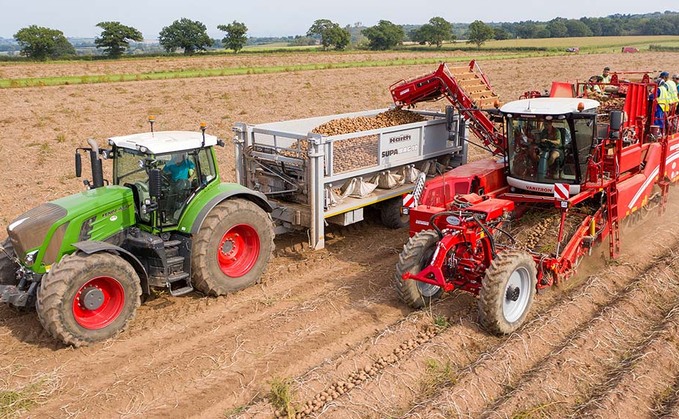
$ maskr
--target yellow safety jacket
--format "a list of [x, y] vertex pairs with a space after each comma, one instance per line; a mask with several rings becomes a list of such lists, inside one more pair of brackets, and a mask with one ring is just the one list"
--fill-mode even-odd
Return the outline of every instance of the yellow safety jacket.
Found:
[[675, 104], [679, 102], [679, 94], [677, 90], [677, 86], [675, 82], [673, 80], [669, 80], [665, 82], [668, 87], [670, 96], [670, 102], [671, 104]]
[[658, 91], [657, 102], [661, 109], [665, 112], [669, 111], [672, 98], [671, 94], [669, 91], [669, 87], [667, 83], [663, 83], [658, 86]]

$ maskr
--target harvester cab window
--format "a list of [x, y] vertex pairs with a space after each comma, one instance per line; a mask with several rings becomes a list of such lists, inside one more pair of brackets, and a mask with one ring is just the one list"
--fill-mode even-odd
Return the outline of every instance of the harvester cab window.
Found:
[[528, 181], [546, 183], [575, 181], [576, 175], [574, 154], [572, 150], [572, 137], [570, 128], [567, 120], [537, 117], [530, 118], [508, 118], [508, 132], [512, 133], [508, 139], [509, 148], [508, 153], [508, 159], [510, 174], [514, 177]]

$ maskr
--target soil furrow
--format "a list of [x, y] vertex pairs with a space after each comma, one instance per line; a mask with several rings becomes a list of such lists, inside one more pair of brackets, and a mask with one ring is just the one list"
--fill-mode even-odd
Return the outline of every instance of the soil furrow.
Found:
[[517, 388], [489, 406], [484, 415], [490, 417], [507, 417], [528, 412], [538, 412], [561, 416], [573, 410], [579, 400], [589, 400], [592, 392], [607, 380], [607, 373], [624, 359], [626, 355], [648, 339], [647, 333], [670, 312], [679, 296], [679, 278], [673, 276], [670, 271], [679, 264], [666, 266], [674, 257], [671, 252], [667, 256], [657, 261], [658, 266], [634, 282], [632, 288], [590, 321], [585, 330], [569, 338], [566, 345], [546, 355], [544, 361], [521, 376], [515, 376], [509, 385]]
[[679, 341], [676, 337], [679, 330], [679, 305], [675, 304], [658, 326], [652, 329], [647, 338], [613, 369], [608, 374], [603, 384], [594, 386], [594, 391], [588, 401], [575, 409], [571, 417], [600, 417], [611, 415], [618, 417], [631, 417], [641, 414], [659, 413], [663, 408], [663, 400], [672, 392], [675, 378], [679, 373]]
[[[624, 296], [632, 294], [641, 283], [639, 272], [623, 265], [615, 267], [603, 277], [599, 279], [597, 284], [584, 288], [582, 293], [567, 303], [543, 314], [538, 307], [532, 309], [539, 313], [535, 319], [492, 351], [479, 356], [477, 360], [458, 374], [456, 384], [450, 388], [445, 390], [442, 395], [426, 402], [427, 408], [418, 408], [409, 413], [426, 417], [436, 414], [459, 416], [477, 416], [484, 408], [511, 390], [518, 384], [515, 380], [541, 363], [548, 354], [561, 351], [584, 330], [589, 330], [588, 323], [608, 310], [607, 306]], [[665, 232], [665, 237], [678, 246], [677, 239]], [[654, 265], [646, 260], [645, 267], [640, 270], [652, 270]], [[637, 254], [638, 260], [643, 261], [644, 256]], [[671, 253], [667, 249], [666, 256]], [[418, 400], [421, 405], [425, 402]]]
[[[109, 356], [134, 358], [151, 336], [155, 345], [143, 367], [131, 368], [121, 365], [115, 376], [83, 389], [77, 399], [62, 398], [44, 406], [46, 412], [60, 404], [69, 404], [72, 411], [89, 404], [97, 404], [112, 394], [122, 395], [118, 410], [124, 413], [127, 402], [133, 401], [138, 411], [143, 408], [146, 414], [162, 415], [167, 403], [159, 395], [172, 391], [184, 396], [171, 404], [173, 411], [186, 408], [188, 414], [195, 406], [190, 396], [194, 393], [208, 400], [210, 391], [214, 393], [213, 403], [223, 402], [226, 407], [246, 403], [262, 390], [261, 376], [300, 374], [333, 353], [325, 347], [330, 346], [343, 350], [343, 346], [336, 344], [338, 340], [352, 342], [360, 341], [375, 330], [403, 319], [395, 297], [390, 293], [372, 293], [372, 287], [382, 289], [386, 284], [376, 281], [377, 273], [394, 265], [396, 254], [387, 250], [387, 254], [364, 275], [342, 275], [354, 262], [328, 262], [323, 259], [316, 266], [316, 277], [336, 278], [319, 283], [294, 282], [294, 272], [290, 280], [275, 281], [265, 293], [271, 300], [256, 298], [259, 293], [253, 288], [223, 299], [203, 299], [203, 313], [180, 323], [168, 323], [163, 326], [154, 312], [154, 324], [146, 325], [144, 315], [140, 313], [141, 321], [110, 347], [96, 352], [96, 357], [104, 362], [112, 362]], [[128, 394], [126, 390], [131, 381], [147, 390], [144, 396]], [[260, 340], [248, 339], [253, 325], [258, 325], [258, 333], [269, 330]], [[321, 313], [339, 317], [335, 323], [326, 321]], [[83, 373], [83, 366], [71, 365], [71, 373]], [[234, 389], [229, 397], [223, 394], [223, 387]], [[296, 357], [294, 353], [303, 353], [313, 347], [306, 357]], [[84, 368], [95, 374], [98, 367], [91, 365]], [[166, 381], [153, 384], [160, 377], [165, 377]], [[269, 364], [279, 365], [279, 369], [270, 369]], [[177, 309], [164, 309], [172, 315]], [[65, 378], [68, 383], [68, 370], [64, 369]], [[228, 303], [229, 299], [235, 300], [232, 308]], [[358, 238], [347, 240], [355, 243]], [[185, 339], [176, 339], [179, 334]]]

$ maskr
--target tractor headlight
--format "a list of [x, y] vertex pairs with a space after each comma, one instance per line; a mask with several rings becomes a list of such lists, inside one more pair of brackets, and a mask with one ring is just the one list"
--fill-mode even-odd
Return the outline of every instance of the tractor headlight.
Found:
[[25, 257], [25, 261], [26, 265], [33, 265], [34, 261], [35, 263], [35, 258], [38, 252], [38, 250], [34, 250], [34, 251], [27, 253]]

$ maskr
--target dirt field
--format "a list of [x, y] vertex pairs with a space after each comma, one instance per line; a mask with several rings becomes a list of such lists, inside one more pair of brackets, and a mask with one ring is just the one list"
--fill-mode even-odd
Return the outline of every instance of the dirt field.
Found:
[[[276, 239], [277, 251], [262, 284], [222, 298], [206, 298], [196, 293], [177, 298], [160, 293], [143, 305], [129, 328], [115, 339], [79, 350], [62, 346], [44, 332], [34, 313], [21, 313], [0, 306], [0, 417], [272, 417], [285, 399], [298, 411], [331, 418], [404, 417], [671, 417], [679, 417], [679, 257], [678, 205], [674, 204], [662, 219], [652, 216], [635, 228], [623, 231], [623, 257], [613, 262], [601, 259], [607, 248], [599, 248], [582, 264], [579, 275], [562, 288], [538, 296], [525, 326], [507, 338], [494, 337], [479, 329], [476, 298], [466, 293], [451, 293], [424, 312], [414, 312], [399, 301], [391, 283], [398, 254], [407, 238], [407, 230], [391, 231], [372, 220], [327, 233], [325, 250], [312, 252], [304, 245], [306, 235], [286, 235]], [[195, 129], [205, 120], [209, 131], [229, 141], [234, 122], [256, 123], [387, 107], [390, 103], [389, 84], [434, 70], [435, 65], [383, 68], [347, 69], [194, 79], [0, 90], [0, 215], [2, 228], [18, 215], [42, 202], [82, 190], [81, 181], [73, 177], [73, 150], [93, 137], [101, 143], [108, 137], [147, 129], [147, 114], [156, 114], [156, 130]], [[508, 101], [527, 90], [543, 90], [554, 80], [584, 80], [607, 65], [616, 70], [665, 70], [679, 73], [679, 54], [644, 53], [576, 56], [479, 62], [502, 99]], [[126, 72], [189, 66], [217, 67], [226, 65], [218, 58], [176, 62], [165, 60], [126, 63]], [[3, 77], [86, 73], [60, 65], [0, 66]], [[233, 181], [233, 149], [219, 149], [223, 179]], [[118, 63], [98, 63], [94, 73], [119, 73]], [[296, 62], [301, 56], [277, 56], [277, 60]], [[357, 59], [335, 54], [324, 61]]]

